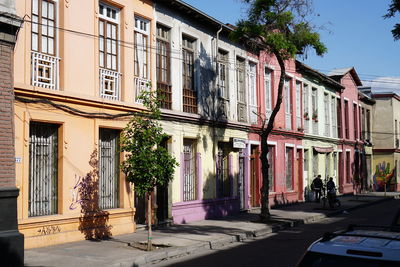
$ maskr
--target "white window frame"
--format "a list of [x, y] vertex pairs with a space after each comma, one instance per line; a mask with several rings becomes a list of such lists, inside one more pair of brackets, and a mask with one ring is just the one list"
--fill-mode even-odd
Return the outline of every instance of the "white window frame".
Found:
[[[134, 71], [136, 77], [149, 80], [150, 78], [150, 29], [151, 25], [149, 20], [135, 14], [134, 21], [134, 58], [135, 56], [134, 63], [137, 61], [139, 69]], [[138, 43], [138, 39], [141, 35], [141, 44]], [[144, 37], [146, 37], [147, 42], [148, 43], [144, 44]], [[146, 64], [146, 70], [144, 70], [144, 64]], [[134, 69], [137, 65], [134, 64]], [[141, 26], [145, 26], [145, 29]], [[142, 47], [142, 49], [139, 48]]]
[[302, 100], [301, 102], [302, 93], [301, 95], [302, 82], [297, 80], [295, 81], [296, 91], [296, 98], [295, 96], [296, 102], [296, 125], [297, 129], [303, 128], [302, 127], [302, 121], [301, 117], [302, 111], [301, 113], [302, 108], [301, 106]]
[[257, 118], [258, 120], [257, 114], [253, 114], [258, 112], [257, 97], [257, 63], [250, 61], [248, 63], [247, 71], [248, 81], [249, 91], [248, 89], [249, 95], [249, 111], [250, 123], [255, 124], [257, 123]]
[[285, 78], [284, 85], [284, 89], [285, 109], [285, 123], [286, 129], [291, 130], [292, 128], [292, 106], [291, 89], [291, 85], [292, 79], [290, 78]]
[[273, 70], [268, 67], [265, 67], [264, 70], [264, 80], [265, 96], [265, 100], [266, 114], [267, 118], [269, 118], [272, 112], [272, 80]]

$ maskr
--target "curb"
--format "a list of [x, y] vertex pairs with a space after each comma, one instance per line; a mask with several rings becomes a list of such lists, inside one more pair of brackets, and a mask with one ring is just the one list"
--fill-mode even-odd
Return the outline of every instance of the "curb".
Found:
[[138, 267], [147, 265], [147, 264], [160, 262], [168, 259], [181, 257], [205, 251], [218, 249], [230, 244], [243, 242], [244, 241], [253, 239], [256, 237], [260, 237], [286, 229], [295, 227], [301, 225], [317, 222], [325, 218], [331, 217], [342, 213], [345, 211], [349, 211], [370, 206], [394, 199], [394, 197], [386, 197], [381, 199], [347, 208], [345, 208], [330, 212], [326, 214], [319, 214], [302, 219], [290, 220], [278, 224], [273, 226], [267, 226], [264, 228], [258, 230], [238, 232], [233, 235], [209, 241], [207, 241], [197, 244], [185, 247], [177, 247], [158, 252], [154, 252], [150, 254], [141, 256], [134, 259], [134, 262], [122, 262], [117, 265], [119, 266], [129, 266]]

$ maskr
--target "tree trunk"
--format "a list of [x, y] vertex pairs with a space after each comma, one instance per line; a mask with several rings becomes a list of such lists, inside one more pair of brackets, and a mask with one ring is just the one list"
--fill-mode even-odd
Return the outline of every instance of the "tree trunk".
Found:
[[261, 141], [261, 156], [260, 154], [262, 177], [262, 186], [260, 190], [261, 196], [261, 209], [260, 218], [262, 221], [266, 221], [270, 219], [269, 196], [269, 179], [268, 174], [269, 164], [267, 154], [268, 156], [268, 146], [267, 142], [269, 134], [272, 132], [275, 118], [280, 109], [282, 101], [282, 97], [284, 84], [286, 73], [285, 64], [283, 59], [279, 53], [279, 51], [274, 51], [273, 53], [276, 57], [278, 61], [280, 68], [280, 78], [278, 88], [277, 101], [275, 106], [268, 121], [267, 127], [265, 127], [266, 121], [268, 119], [264, 119], [260, 135]]
[[151, 197], [151, 193], [148, 193], [148, 207], [147, 211], [148, 231], [148, 238], [147, 247], [147, 251], [151, 251], [152, 249], [152, 212]]

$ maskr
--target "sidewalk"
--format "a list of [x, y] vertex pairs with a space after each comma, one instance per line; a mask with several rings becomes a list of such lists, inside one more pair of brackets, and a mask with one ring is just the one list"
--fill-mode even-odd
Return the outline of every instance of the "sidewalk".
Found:
[[175, 225], [153, 231], [153, 244], [159, 247], [156, 251], [147, 252], [131, 246], [129, 244], [147, 241], [147, 231], [141, 230], [131, 234], [116, 236], [110, 240], [97, 242], [91, 241], [83, 241], [47, 247], [25, 250], [25, 266], [33, 266], [122, 266], [142, 266], [149, 263], [163, 260], [173, 257], [183, 256], [208, 250], [212, 250], [229, 244], [264, 235], [295, 225], [319, 221], [326, 217], [331, 216], [365, 206], [388, 200], [394, 197], [399, 197], [399, 193], [393, 194], [388, 193], [386, 197], [379, 193], [373, 193], [354, 196], [340, 196], [342, 207], [337, 210], [324, 210], [319, 203], [300, 203], [271, 210], [273, 222], [268, 224], [256, 222], [258, 218], [258, 210], [218, 219], [206, 220], [180, 225]]

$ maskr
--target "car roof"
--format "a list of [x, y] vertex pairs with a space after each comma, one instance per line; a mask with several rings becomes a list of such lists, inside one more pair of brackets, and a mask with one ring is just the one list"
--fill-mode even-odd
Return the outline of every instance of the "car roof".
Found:
[[400, 232], [373, 230], [364, 230], [360, 229], [358, 230], [352, 230], [341, 232], [327, 234], [322, 238], [311, 245], [309, 251], [317, 252], [336, 255], [365, 258], [400, 261]]

